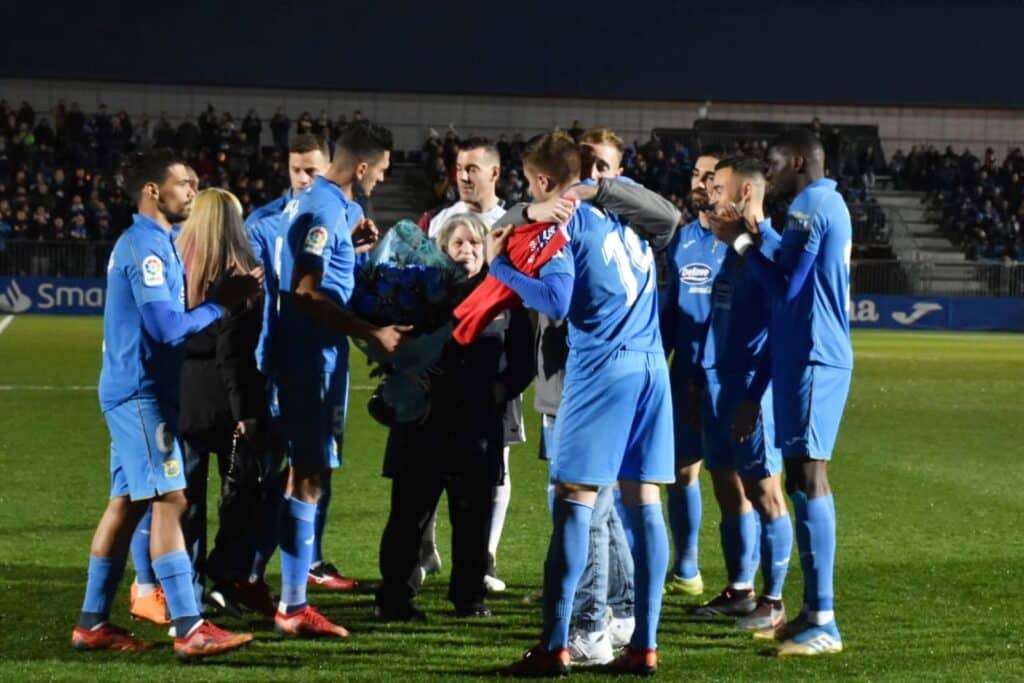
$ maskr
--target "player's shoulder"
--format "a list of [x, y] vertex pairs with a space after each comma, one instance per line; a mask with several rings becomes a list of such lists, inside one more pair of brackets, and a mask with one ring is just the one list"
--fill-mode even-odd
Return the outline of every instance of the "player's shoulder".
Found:
[[283, 195], [255, 209], [254, 209], [246, 219], [245, 223], [246, 227], [251, 229], [258, 223], [269, 217], [276, 216], [280, 214], [284, 209], [288, 199], [288, 195]]

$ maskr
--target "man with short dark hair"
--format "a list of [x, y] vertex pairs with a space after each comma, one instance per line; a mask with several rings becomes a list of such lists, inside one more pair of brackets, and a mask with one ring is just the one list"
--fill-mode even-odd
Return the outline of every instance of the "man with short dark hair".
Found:
[[[281, 241], [275, 244], [274, 261], [279, 285], [278, 316], [271, 324], [268, 341], [271, 350], [268, 373], [278, 388], [281, 426], [288, 441], [290, 465], [280, 543], [282, 566], [282, 594], [274, 625], [282, 632], [293, 635], [348, 637], [348, 630], [329, 621], [305, 601], [316, 533], [317, 503], [340, 461], [338, 447], [343, 437], [347, 405], [349, 335], [387, 354], [395, 350], [408, 328], [396, 326], [375, 327], [359, 319], [346, 308], [353, 289], [356, 250], [351, 233], [363, 216], [353, 197], [356, 183], [369, 196], [390, 164], [391, 133], [371, 124], [352, 125], [340, 137], [334, 160], [328, 169], [288, 203], [283, 213], [289, 224]], [[375, 227], [366, 225], [371, 241], [375, 239]]]
[[501, 171], [501, 159], [496, 146], [487, 138], [471, 137], [459, 143], [456, 158], [456, 181], [459, 193], [459, 201], [435, 214], [429, 222], [428, 235], [435, 239], [441, 227], [449, 217], [462, 213], [477, 213], [489, 227], [506, 212], [497, 195], [496, 190]]
[[698, 544], [702, 513], [702, 501], [699, 478], [703, 454], [700, 411], [703, 382], [699, 354], [711, 308], [711, 285], [725, 256], [725, 250], [711, 232], [708, 222], [710, 209], [709, 192], [717, 163], [723, 155], [718, 150], [708, 149], [696, 159], [691, 176], [691, 204], [698, 217], [677, 231], [667, 250], [666, 285], [661, 306], [661, 333], [666, 352], [673, 355], [670, 371], [673, 400], [677, 480], [667, 488], [667, 506], [669, 525], [675, 547], [675, 558], [665, 584], [666, 592], [697, 596], [703, 594], [704, 586], [698, 560]]
[[174, 651], [185, 660], [233, 650], [251, 641], [251, 634], [231, 634], [200, 618], [192, 585], [192, 568], [185, 548], [179, 519], [186, 505], [184, 472], [176, 433], [179, 377], [183, 355], [183, 338], [220, 318], [226, 309], [258, 292], [259, 280], [248, 276], [228, 279], [219, 292], [219, 303], [209, 301], [187, 312], [183, 270], [170, 235], [171, 227], [188, 217], [194, 195], [186, 168], [168, 149], [138, 156], [124, 174], [127, 192], [136, 200], [139, 214], [115, 244], [108, 266], [107, 296], [104, 312], [104, 347], [99, 389], [100, 402], [111, 434], [111, 499], [93, 537], [85, 599], [71, 642], [78, 649], [142, 650], [148, 646], [108, 621], [111, 603], [122, 575], [133, 530], [148, 507], [152, 506], [151, 554], [154, 571], [167, 597], [167, 606], [175, 627]]
[[[720, 530], [728, 584], [721, 594], [693, 611], [700, 616], [738, 616], [737, 626], [757, 632], [771, 632], [785, 620], [782, 593], [792, 547], [792, 527], [781, 486], [782, 452], [776, 447], [770, 385], [771, 374], [768, 331], [772, 302], [752, 275], [743, 258], [729, 250], [712, 285], [712, 305], [701, 357], [705, 388], [702, 419], [705, 465], [710, 473], [721, 514]], [[760, 160], [733, 156], [717, 163], [709, 197], [715, 206], [733, 206], [760, 237], [760, 252], [770, 259], [775, 257], [781, 239], [764, 214], [763, 204], [766, 182]], [[760, 556], [765, 588], [756, 602], [753, 582]]]
[[804, 581], [804, 603], [799, 615], [773, 634], [781, 642], [778, 655], [816, 655], [842, 652], [843, 646], [834, 613], [833, 571], [836, 542], [835, 506], [827, 474], [851, 382], [853, 359], [848, 316], [852, 227], [848, 209], [833, 180], [825, 178], [825, 152], [821, 141], [808, 129], [794, 129], [780, 136], [770, 148], [768, 179], [777, 194], [791, 198], [780, 247], [774, 262], [757, 249], [759, 238], [733, 206], [718, 207], [710, 223], [717, 236], [738, 253], [772, 300], [771, 329], [773, 404], [777, 446], [781, 447], [786, 475], [786, 489], [793, 503], [797, 538]]

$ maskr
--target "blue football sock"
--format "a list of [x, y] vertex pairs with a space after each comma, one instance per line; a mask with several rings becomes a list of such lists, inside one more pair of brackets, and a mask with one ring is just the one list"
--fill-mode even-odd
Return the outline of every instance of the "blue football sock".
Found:
[[79, 623], [83, 628], [92, 628], [109, 619], [109, 611], [124, 571], [126, 558], [96, 557], [90, 555], [86, 588]]
[[762, 522], [761, 542], [762, 546], [762, 571], [764, 583], [763, 595], [777, 599], [781, 599], [785, 580], [788, 570], [793, 542], [793, 535], [792, 522], [788, 514], [784, 514], [777, 518]]
[[285, 613], [291, 613], [306, 606], [306, 588], [315, 538], [315, 521], [317, 505], [286, 496], [284, 503], [285, 508], [281, 537], [281, 552], [282, 586], [281, 601], [285, 606]]
[[749, 561], [752, 568], [751, 578], [751, 582], [755, 581], [757, 569], [760, 565], [762, 548], [761, 549], [762, 522], [759, 514], [755, 510], [753, 513], [753, 525], [751, 535], [752, 543], [749, 547], [750, 550]]
[[699, 533], [702, 516], [702, 500], [699, 481], [688, 486], [682, 487], [668, 486], [668, 516], [676, 554], [673, 573], [684, 578], [693, 578], [699, 573], [698, 560], [698, 547]]
[[590, 528], [593, 507], [579, 502], [560, 498], [554, 504], [554, 527], [545, 564], [543, 597], [544, 601], [544, 626], [542, 641], [549, 651], [566, 647], [577, 585], [587, 563]]
[[183, 550], [170, 552], [153, 559], [153, 569], [165, 593], [168, 610], [175, 626], [177, 638], [184, 638], [195, 624], [201, 620], [196, 599], [192, 576], [192, 566], [188, 554]]
[[790, 495], [793, 501], [796, 520], [796, 534], [804, 577], [804, 602], [810, 611], [829, 611], [833, 609], [833, 571], [836, 539], [835, 535], [836, 529], [832, 494], [812, 499], [808, 499], [804, 493], [799, 491]]
[[757, 533], [756, 513], [750, 511], [739, 516], [723, 517], [719, 525], [723, 552], [726, 565], [728, 582], [731, 586], [737, 584], [745, 585], [752, 584], [756, 572], [755, 549], [759, 544]]
[[148, 506], [144, 515], [140, 520], [133, 533], [130, 545], [130, 550], [138, 584], [148, 584], [152, 585], [157, 583], [157, 578], [153, 570], [150, 554], [150, 531], [152, 520], [152, 506]]
[[615, 487], [613, 493], [613, 502], [617, 513], [621, 522], [629, 550], [632, 551], [635, 542], [633, 530], [630, 526], [624, 504], [622, 500], [622, 494], [619, 487]]
[[636, 649], [657, 648], [656, 636], [660, 616], [665, 573], [668, 569], [669, 545], [661, 502], [628, 507], [626, 511], [635, 534], [635, 546], [633, 552], [635, 572], [634, 576], [635, 590], [635, 626], [630, 645]]
[[330, 478], [329, 475], [325, 482], [321, 495], [316, 504], [316, 514], [314, 524], [315, 533], [311, 560], [311, 564], [315, 564], [323, 562], [323, 538], [328, 516], [328, 511], [331, 499], [331, 489]]
[[755, 579], [760, 558], [760, 525], [757, 513], [752, 510], [740, 516], [739, 520], [740, 524], [741, 550], [739, 565], [739, 570], [737, 582], [743, 584], [748, 584], [752, 586]]

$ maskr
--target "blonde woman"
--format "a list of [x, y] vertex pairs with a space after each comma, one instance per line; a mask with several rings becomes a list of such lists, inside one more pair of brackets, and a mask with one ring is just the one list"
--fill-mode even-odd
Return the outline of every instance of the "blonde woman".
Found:
[[[380, 563], [382, 581], [376, 593], [375, 610], [378, 619], [390, 621], [421, 621], [426, 617], [414, 602], [420, 578], [418, 567], [421, 538], [428, 533], [442, 492], [447, 494], [452, 530], [452, 568], [448, 596], [459, 617], [488, 617], [491, 613], [484, 600], [488, 590], [484, 580], [487, 570], [494, 487], [504, 478], [504, 417], [509, 399], [522, 392], [535, 375], [531, 325], [524, 309], [500, 315], [467, 347], [450, 340], [437, 363], [438, 373], [429, 373], [431, 408], [423, 422], [399, 422], [390, 428], [383, 471], [392, 481], [392, 503], [387, 525], [381, 540]], [[438, 244], [451, 260], [464, 270], [472, 285], [478, 285], [488, 273], [482, 252], [486, 228], [476, 215], [462, 214], [448, 219], [439, 231]]]
[[[257, 529], [252, 520], [260, 516], [260, 490], [258, 465], [264, 458], [263, 440], [269, 420], [264, 377], [257, 371], [254, 353], [261, 326], [262, 304], [261, 296], [232, 311], [221, 320], [185, 341], [186, 356], [181, 375], [180, 432], [183, 441], [188, 507], [182, 521], [186, 544], [191, 554], [197, 599], [203, 597], [205, 577], [209, 575], [213, 587], [206, 594], [207, 601], [233, 615], [239, 602], [265, 613], [271, 604], [268, 587], [248, 584]], [[244, 227], [241, 204], [233, 194], [217, 187], [197, 193], [190, 216], [184, 223], [176, 242], [186, 275], [186, 307], [201, 306], [232, 273], [248, 273], [258, 266]], [[222, 484], [219, 512], [220, 524], [212, 552], [206, 557], [206, 497], [209, 455], [216, 452]]]

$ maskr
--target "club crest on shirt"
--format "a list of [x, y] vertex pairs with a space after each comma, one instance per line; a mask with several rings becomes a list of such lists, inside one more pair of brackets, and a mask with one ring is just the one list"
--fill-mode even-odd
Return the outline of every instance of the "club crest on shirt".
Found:
[[805, 213], [796, 211], [792, 211], [788, 214], [785, 229], [805, 232], [809, 232], [811, 229], [811, 216]]
[[145, 286], [153, 287], [163, 285], [165, 281], [163, 264], [159, 257], [155, 255], [150, 255], [143, 260], [142, 265], [143, 282]]
[[328, 239], [328, 233], [326, 228], [322, 226], [317, 226], [310, 229], [306, 236], [303, 249], [306, 253], [310, 253], [318, 256], [322, 255]]
[[177, 458], [171, 458], [163, 462], [164, 474], [166, 478], [171, 479], [178, 477], [181, 472], [180, 465]]

